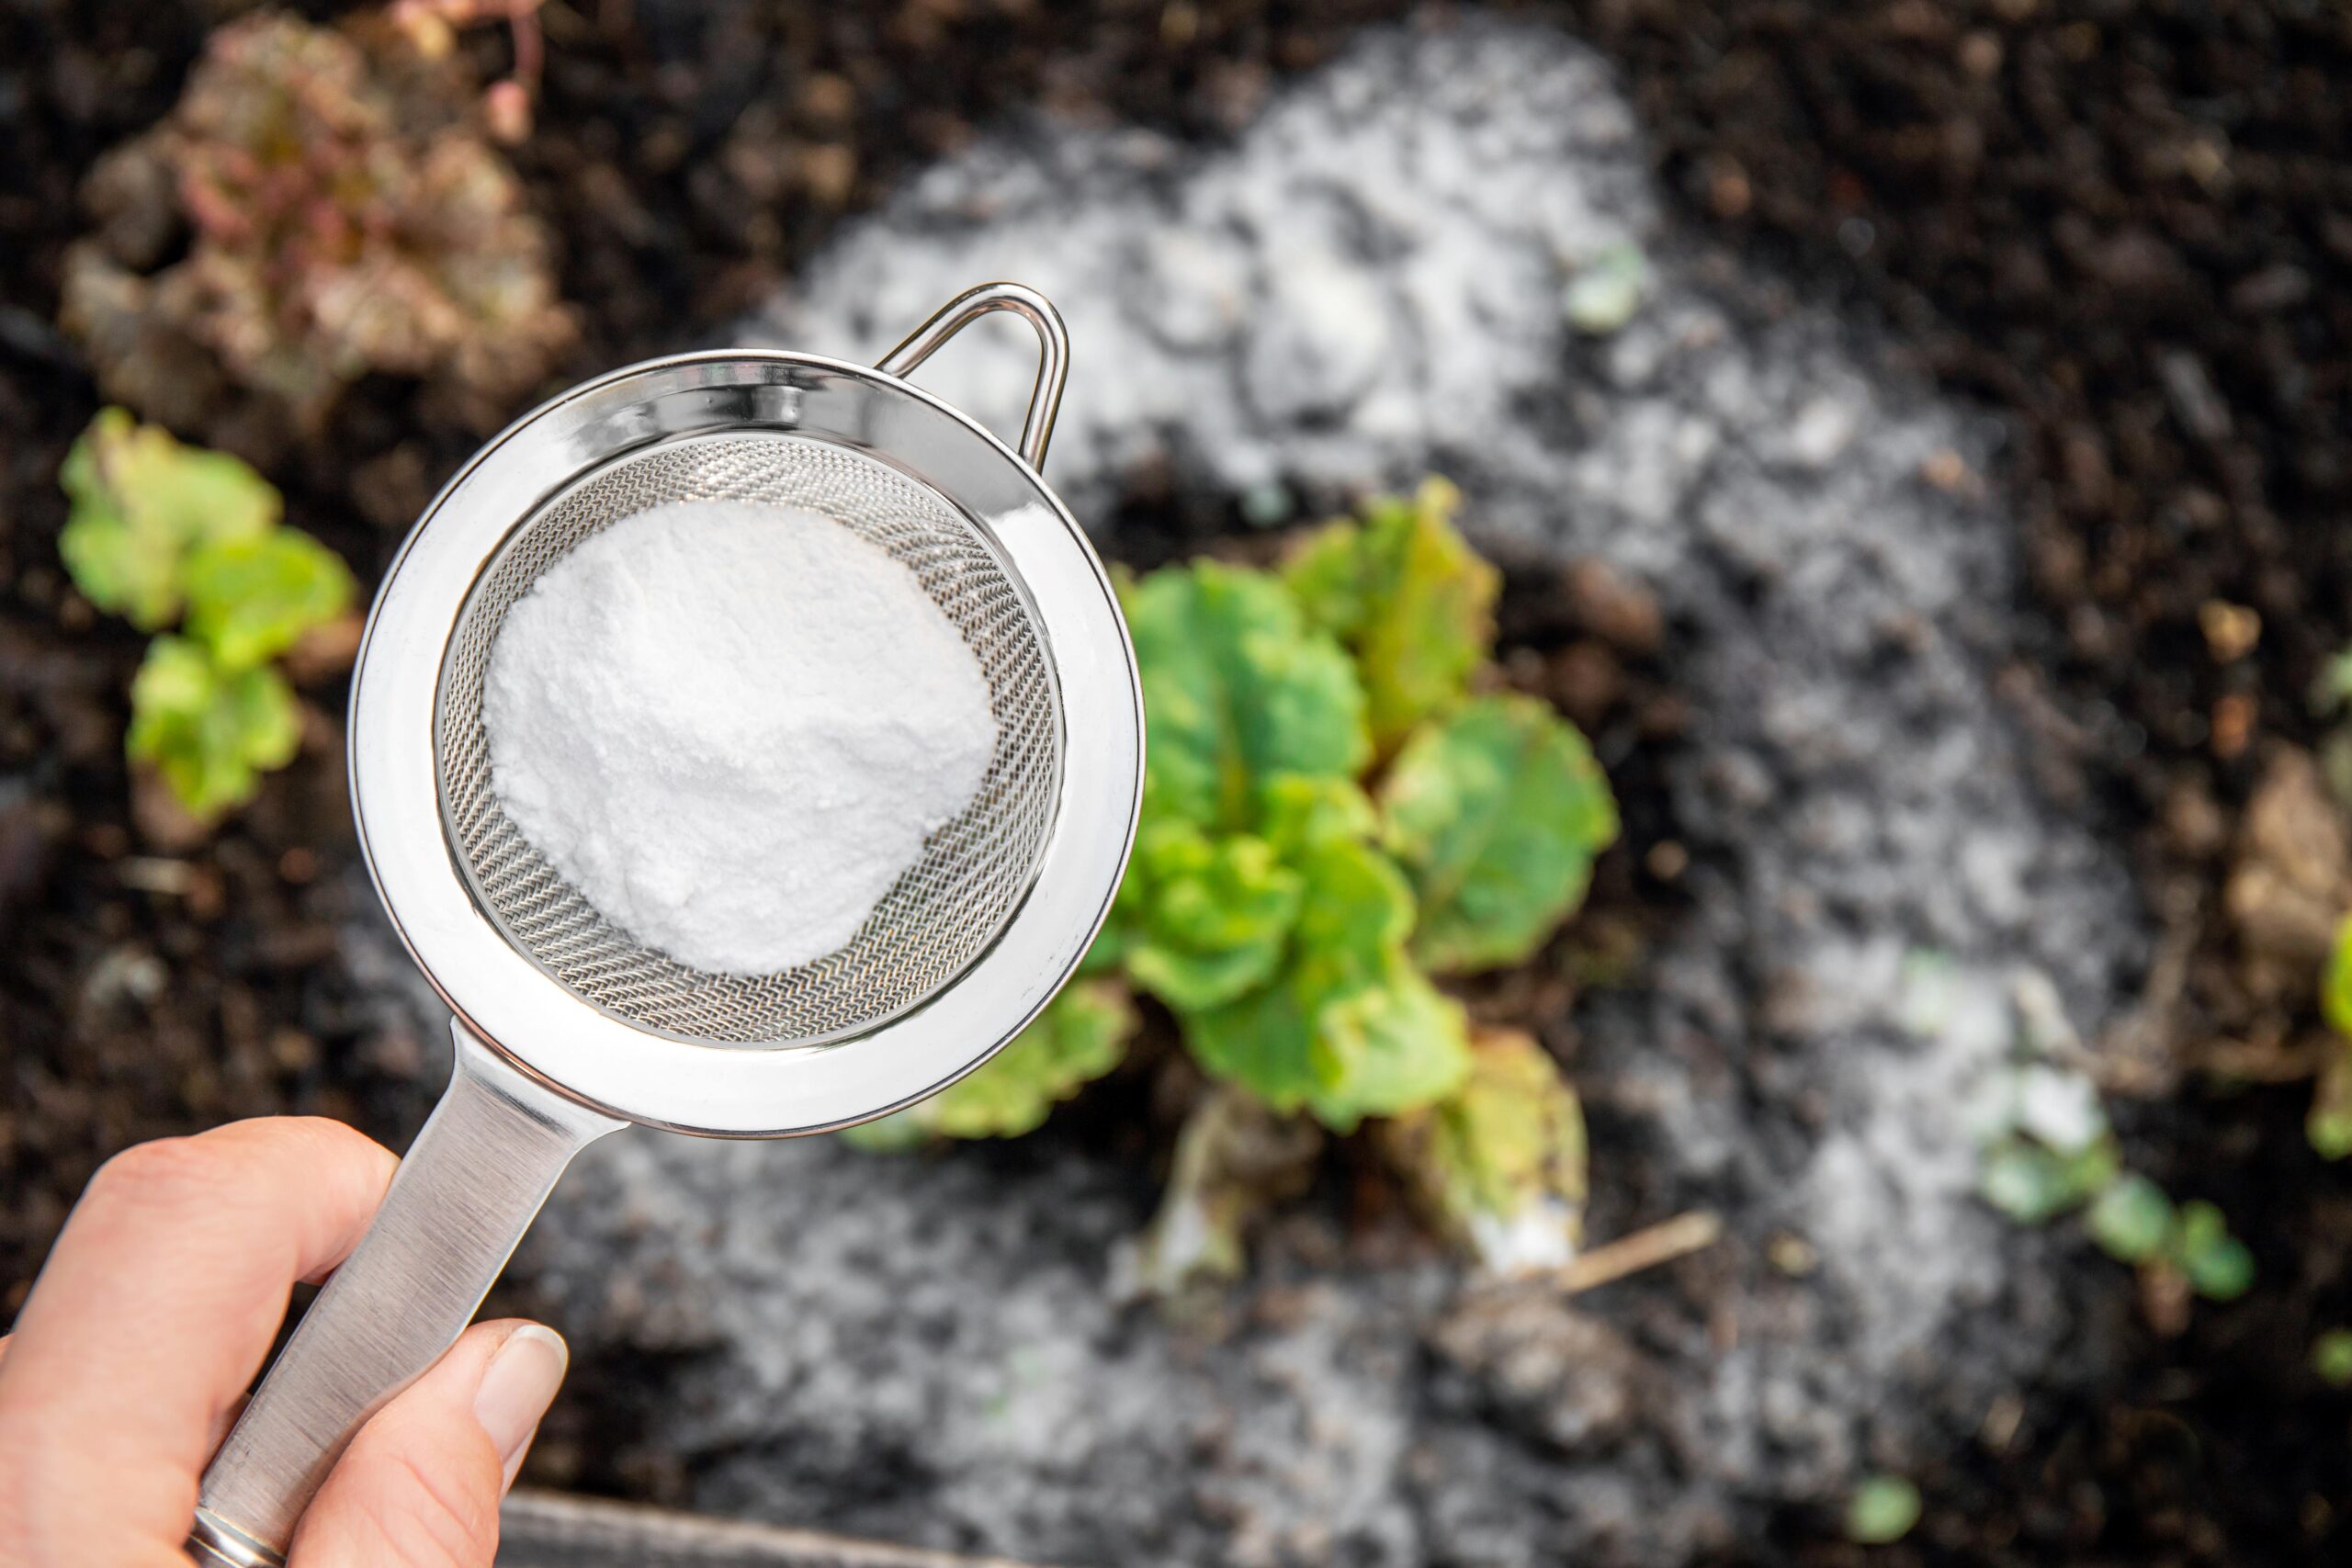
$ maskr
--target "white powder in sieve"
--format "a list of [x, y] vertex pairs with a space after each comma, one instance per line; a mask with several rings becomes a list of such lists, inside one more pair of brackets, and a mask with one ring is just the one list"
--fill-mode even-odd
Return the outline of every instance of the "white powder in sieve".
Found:
[[750, 976], [794, 967], [843, 945], [936, 829], [967, 805], [984, 777], [996, 737], [987, 682], [969, 648], [907, 568], [835, 521], [808, 510], [714, 502], [670, 503], [622, 520], [583, 542], [543, 573], [508, 610], [490, 659], [482, 704], [495, 792], [514, 826], [594, 908], [637, 939], [695, 968]]

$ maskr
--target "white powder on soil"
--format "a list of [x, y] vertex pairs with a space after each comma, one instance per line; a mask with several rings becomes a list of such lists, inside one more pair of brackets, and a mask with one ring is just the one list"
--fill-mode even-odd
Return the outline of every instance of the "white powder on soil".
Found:
[[601, 913], [638, 939], [699, 970], [759, 975], [797, 966], [843, 945], [920, 851], [926, 837], [968, 804], [987, 769], [996, 736], [988, 686], [971, 650], [908, 569], [842, 525], [814, 512], [736, 502], [675, 502], [625, 519], [583, 542], [544, 573], [509, 609], [491, 656], [482, 706], [495, 792], [516, 828]]

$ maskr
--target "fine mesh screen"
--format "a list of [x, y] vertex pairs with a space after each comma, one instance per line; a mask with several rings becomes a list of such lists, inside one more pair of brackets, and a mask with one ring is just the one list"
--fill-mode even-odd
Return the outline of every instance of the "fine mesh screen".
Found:
[[[1061, 734], [1047, 656], [1023, 602], [985, 539], [945, 498], [895, 469], [850, 449], [804, 436], [752, 434], [705, 438], [627, 457], [560, 496], [525, 524], [475, 585], [444, 660], [435, 746], [450, 842], [479, 897], [512, 941], [571, 989], [629, 1022], [678, 1036], [741, 1043], [793, 1042], [870, 1025], [917, 1004], [953, 978], [992, 941], [1026, 890], [1050, 824], [1059, 784]], [[800, 968], [749, 978], [695, 970], [639, 943], [594, 910], [519, 833], [496, 801], [481, 711], [487, 660], [507, 609], [542, 571], [579, 542], [616, 521], [669, 502], [719, 499], [810, 508], [836, 519], [907, 566], [961, 633], [987, 679], [999, 735], [988, 773], [971, 805], [937, 831], [847, 945]]]

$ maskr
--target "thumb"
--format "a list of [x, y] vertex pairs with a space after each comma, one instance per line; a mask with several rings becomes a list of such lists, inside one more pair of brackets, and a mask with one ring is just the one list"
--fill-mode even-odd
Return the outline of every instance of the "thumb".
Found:
[[289, 1557], [293, 1568], [490, 1568], [498, 1544], [498, 1506], [564, 1375], [569, 1357], [561, 1337], [538, 1324], [511, 1320], [474, 1325], [432, 1369], [368, 1420], [335, 1465], [298, 1528]]

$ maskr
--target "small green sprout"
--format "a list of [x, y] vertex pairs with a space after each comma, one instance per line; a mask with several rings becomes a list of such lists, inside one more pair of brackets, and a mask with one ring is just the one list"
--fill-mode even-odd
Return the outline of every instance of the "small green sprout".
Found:
[[277, 525], [279, 496], [265, 479], [234, 457], [184, 446], [160, 426], [140, 424], [123, 408], [103, 408], [67, 454], [59, 479], [72, 504], [69, 518], [59, 536], [59, 551], [76, 586], [94, 606], [120, 615], [142, 631], [161, 631], [182, 614], [197, 558], [208, 549], [259, 540]]
[[2171, 1200], [2150, 1179], [2135, 1173], [2120, 1174], [2092, 1201], [2085, 1219], [2096, 1242], [2113, 1258], [2137, 1265], [2158, 1256], [2175, 1234], [2176, 1215]]
[[1849, 1540], [1862, 1545], [1885, 1545], [1903, 1540], [1915, 1527], [1922, 1514], [1922, 1498], [1915, 1483], [1899, 1475], [1881, 1473], [1863, 1478], [1849, 1497], [1845, 1517], [1845, 1532]]
[[1650, 287], [1650, 268], [1641, 247], [1627, 240], [1609, 245], [1576, 267], [1563, 295], [1563, 311], [1570, 324], [1578, 332], [1596, 336], [1611, 334], [1625, 326], [1636, 313]]
[[2251, 1253], [2243, 1243], [2229, 1233], [2225, 1218], [2215, 1205], [2199, 1200], [2181, 1205], [2177, 1230], [2169, 1247], [2169, 1258], [2201, 1296], [2222, 1303], [2241, 1297], [2252, 1285], [2256, 1268]]
[[[2064, 1063], [2063, 1048], [2049, 1042], [2072, 1038], [2070, 1030], [2049, 1030], [2046, 1017], [2041, 1031], [2025, 1030], [2009, 1060], [1973, 1098], [1966, 1113], [1980, 1143], [1979, 1193], [1990, 1206], [2020, 1224], [2041, 1225], [2077, 1213], [2092, 1240], [2117, 1260], [2177, 1277], [2199, 1295], [2216, 1302], [2233, 1301], [2252, 1286], [2253, 1255], [2229, 1230], [2221, 1210], [2201, 1200], [2177, 1205], [2148, 1177], [2124, 1168], [2119, 1142], [2091, 1079]], [[2027, 1020], [2053, 1005], [2049, 992], [2019, 986], [2017, 1000]]]
[[2339, 1389], [2352, 1387], [2352, 1329], [2335, 1328], [2322, 1333], [2313, 1343], [2311, 1354], [2311, 1362], [2314, 1374], [2328, 1386]]
[[206, 823], [252, 797], [261, 774], [290, 761], [300, 739], [300, 712], [291, 688], [270, 662], [311, 630], [345, 614], [356, 587], [343, 562], [311, 536], [281, 525], [279, 495], [257, 473], [230, 456], [183, 446], [160, 427], [140, 425], [120, 408], [103, 409], [69, 453], [59, 478], [73, 505], [58, 544], [70, 575], [90, 603], [157, 634], [179, 621], [179, 634], [156, 636], [133, 682], [126, 751], [133, 761], [153, 768], [188, 814]]
[[[2323, 1159], [2336, 1160], [2352, 1154], [2352, 916], [2340, 922], [2322, 983], [2320, 998], [2323, 1015], [2335, 1035], [2334, 1047], [2320, 1069], [2306, 1122], [2307, 1140]], [[2339, 657], [2352, 660], [2352, 652]]]

